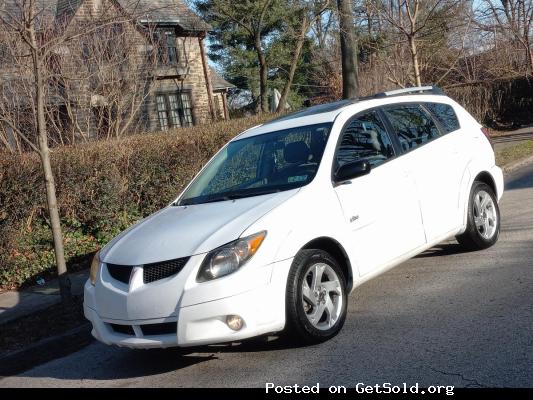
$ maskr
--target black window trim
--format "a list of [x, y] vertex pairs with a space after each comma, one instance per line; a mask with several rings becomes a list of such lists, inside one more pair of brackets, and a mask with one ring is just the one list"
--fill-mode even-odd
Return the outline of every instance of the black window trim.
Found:
[[[456, 111], [452, 105], [446, 103], [434, 101], [426, 101], [420, 103], [422, 107], [432, 118], [441, 132], [442, 132], [441, 137], [458, 131], [462, 129], [461, 123]], [[448, 132], [435, 114], [432, 110], [425, 105], [428, 104], [439, 104], [451, 107], [456, 117], [458, 124], [458, 128], [452, 131]]]
[[[335, 148], [335, 150], [331, 165], [331, 179], [334, 186], [337, 186], [335, 179], [335, 175], [336, 171], [335, 166], [337, 155], [345, 132], [352, 122], [360, 116], [374, 111], [383, 124], [393, 146], [394, 155], [373, 168], [372, 166], [372, 170], [376, 169], [396, 159], [402, 155], [401, 151], [401, 147], [397, 138], [396, 135], [392, 135], [388, 125], [389, 123], [385, 116], [381, 106], [376, 106], [361, 111], [349, 118], [342, 127]], [[350, 182], [351, 180], [346, 181]]]
[[400, 156], [410, 153], [446, 136], [447, 134], [440, 123], [430, 111], [423, 106], [423, 102], [402, 102], [400, 103], [393, 103], [381, 106], [383, 116], [386, 122], [387, 129], [389, 129], [389, 135], [393, 135], [398, 144], [400, 143], [399, 140], [398, 135], [392, 125], [385, 111], [385, 109], [399, 106], [414, 105], [419, 107], [426, 113], [436, 126], [440, 136], [433, 138], [414, 148], [406, 150], [400, 145]]
[[[327, 137], [324, 146], [323, 152], [312, 179], [308, 182], [301, 186], [297, 186], [284, 189], [281, 191], [288, 191], [302, 188], [310, 185], [316, 178], [324, 161], [324, 154], [329, 140], [331, 136], [331, 132], [334, 126], [334, 122], [322, 122], [297, 126], [290, 128], [284, 128], [270, 131], [242, 138], [238, 137], [246, 132], [246, 130], [225, 144], [215, 155], [216, 156], [225, 149], [232, 143], [237, 142], [241, 140], [246, 140], [255, 137], [261, 136], [265, 136], [271, 134], [293, 129], [303, 129], [311, 127], [316, 127], [320, 126], [327, 127], [328, 129]], [[188, 188], [187, 186], [184, 191], [176, 201], [171, 204], [173, 205], [179, 205], [182, 200], [183, 195]], [[264, 148], [261, 150], [260, 157], [263, 157]], [[190, 182], [192, 183], [198, 177], [196, 177]], [[212, 160], [210, 160], [204, 167], [208, 165]]]
[[[157, 56], [161, 66], [177, 66], [180, 62], [180, 58], [179, 49], [177, 41], [178, 36], [173, 28], [171, 29], [163, 27], [160, 27], [156, 29], [157, 41], [158, 39], [159, 43], [157, 43]], [[175, 58], [175, 60], [170, 60], [171, 56], [169, 50], [171, 47], [173, 50], [173, 55]], [[169, 46], [169, 36], [174, 40], [174, 46]]]
[[[155, 102], [154, 102], [157, 121], [159, 128], [162, 129], [161, 122], [159, 115], [159, 111], [157, 107], [157, 99], [160, 95], [164, 97], [165, 107], [165, 111], [167, 115], [167, 130], [178, 128], [186, 128], [190, 126], [184, 126], [183, 124], [185, 116], [184, 117], [183, 105], [181, 95], [184, 93], [189, 96], [191, 119], [191, 127], [196, 125], [193, 100], [192, 93], [192, 89], [178, 89], [176, 90], [171, 90], [157, 91], [155, 94]], [[178, 114], [180, 121], [181, 126], [174, 126], [171, 124], [169, 95], [177, 95], [179, 107], [180, 106], [182, 107], [178, 109]]]

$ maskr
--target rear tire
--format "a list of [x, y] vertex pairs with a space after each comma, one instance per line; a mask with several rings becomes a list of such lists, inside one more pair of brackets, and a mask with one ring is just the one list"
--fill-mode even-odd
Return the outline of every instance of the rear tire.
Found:
[[346, 282], [343, 272], [335, 259], [327, 252], [317, 249], [301, 250], [295, 257], [289, 273], [286, 298], [286, 314], [287, 320], [285, 332], [292, 340], [302, 344], [313, 344], [323, 342], [335, 336], [343, 326], [346, 317], [347, 303]]
[[496, 196], [492, 188], [483, 182], [475, 181], [470, 194], [468, 206], [467, 227], [464, 233], [456, 237], [457, 241], [467, 250], [481, 250], [490, 247], [496, 243], [499, 237], [500, 227], [500, 213]]

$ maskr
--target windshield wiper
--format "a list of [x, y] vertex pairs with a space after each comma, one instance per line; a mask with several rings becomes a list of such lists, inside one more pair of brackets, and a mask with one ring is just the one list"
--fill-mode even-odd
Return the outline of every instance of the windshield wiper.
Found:
[[281, 192], [281, 188], [271, 188], [267, 189], [265, 188], [263, 189], [259, 189], [255, 190], [251, 189], [245, 189], [237, 191], [229, 192], [225, 192], [224, 195], [230, 199], [236, 199], [248, 197], [268, 194]]
[[200, 204], [216, 202], [231, 200], [232, 199], [227, 196], [223, 195], [219, 196], [215, 196], [203, 198], [199, 197], [189, 199], [185, 199], [179, 202], [180, 203], [176, 203], [173, 205], [180, 206], [184, 206]]
[[236, 191], [226, 192], [221, 193], [210, 196], [204, 196], [188, 199], [183, 200], [178, 203], [174, 204], [178, 206], [183, 206], [216, 202], [232, 200], [255, 196], [281, 192], [283, 190], [280, 188], [268, 188], [255, 190], [245, 189]]

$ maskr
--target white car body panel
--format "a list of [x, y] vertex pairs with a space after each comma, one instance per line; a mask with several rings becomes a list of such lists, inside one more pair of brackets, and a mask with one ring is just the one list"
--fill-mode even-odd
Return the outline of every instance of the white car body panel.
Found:
[[[408, 172], [404, 161], [401, 157], [392, 160], [380, 166], [370, 174], [354, 180], [349, 183], [337, 186], [335, 190], [344, 213], [344, 224], [348, 226], [350, 232], [348, 248], [354, 249], [353, 256], [360, 268], [358, 275], [362, 276], [384, 265], [392, 259], [425, 244], [426, 240], [413, 178]], [[391, 192], [395, 194], [391, 199]]]
[[[475, 179], [481, 174], [492, 179], [498, 200], [504, 191], [502, 170], [495, 165], [494, 154], [478, 123], [459, 105], [445, 96], [418, 94], [360, 101], [321, 113], [282, 119], [244, 131], [235, 140], [299, 126], [329, 122], [333, 123], [317, 173], [312, 182], [298, 189], [266, 195], [187, 206], [168, 206], [115, 237], [101, 252], [101, 266], [94, 286], [88, 281], [85, 286], [84, 303], [85, 316], [93, 323], [93, 335], [104, 343], [135, 348], [186, 346], [232, 341], [283, 330], [285, 323], [285, 298], [287, 279], [293, 259], [301, 249], [318, 240], [329, 240], [341, 249], [346, 262], [346, 279], [351, 289], [444, 240], [465, 230], [469, 193]], [[388, 104], [435, 102], [451, 105], [459, 118], [461, 129], [438, 138], [418, 148], [389, 160], [366, 175], [341, 184], [332, 183], [332, 165], [343, 126], [359, 112]], [[266, 237], [255, 255], [233, 274], [205, 282], [197, 282], [198, 272], [207, 254], [221, 245], [266, 230]], [[180, 273], [145, 285], [142, 278], [143, 265], [183, 257], [190, 257]], [[128, 283], [116, 281], [108, 272], [106, 263], [134, 266]], [[144, 334], [143, 325], [175, 324], [175, 334]], [[225, 322], [228, 315], [240, 315], [245, 323], [240, 331], [232, 331]], [[112, 324], [131, 326], [134, 335], [119, 333], [112, 329]]]
[[294, 189], [289, 191], [240, 199], [236, 201], [218, 202], [186, 206], [169, 206], [145, 219], [128, 230], [101, 256], [101, 260], [107, 263], [123, 265], [139, 265], [205, 253], [238, 238], [246, 228], [262, 216], [295, 194], [299, 189]]

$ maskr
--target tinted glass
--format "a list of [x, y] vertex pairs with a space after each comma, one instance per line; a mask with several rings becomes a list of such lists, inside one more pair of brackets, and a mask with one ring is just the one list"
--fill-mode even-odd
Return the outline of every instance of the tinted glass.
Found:
[[347, 163], [362, 160], [368, 161], [372, 166], [376, 166], [394, 156], [393, 146], [383, 123], [376, 112], [372, 111], [359, 116], [352, 120], [349, 125], [345, 130], [343, 134], [336, 158], [337, 168]]
[[424, 103], [424, 105], [433, 115], [439, 122], [442, 126], [445, 132], [449, 133], [454, 131], [460, 129], [459, 121], [453, 107], [447, 104], [437, 103]]
[[208, 165], [185, 192], [179, 201], [179, 205], [197, 204], [259, 195], [287, 190], [303, 186], [311, 182], [317, 172], [332, 124], [328, 123], [288, 129], [250, 137], [230, 142]]
[[398, 138], [403, 150], [407, 151], [415, 148], [435, 138], [439, 137], [439, 132], [437, 127], [429, 115], [419, 105], [395, 105], [384, 108], [384, 110], [394, 130], [397, 134]]

